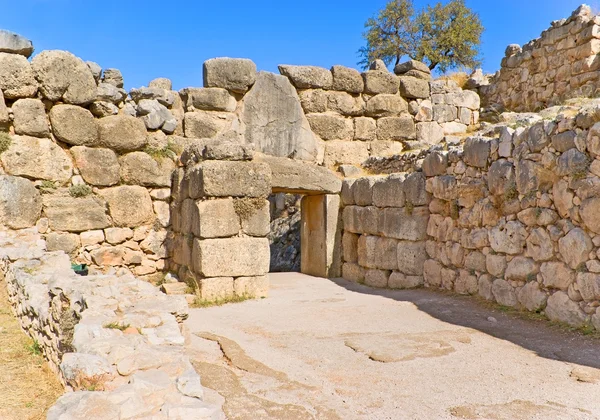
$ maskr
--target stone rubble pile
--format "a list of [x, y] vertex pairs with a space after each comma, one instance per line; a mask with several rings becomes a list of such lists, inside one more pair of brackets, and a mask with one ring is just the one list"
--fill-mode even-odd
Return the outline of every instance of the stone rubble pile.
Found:
[[48, 412], [48, 419], [127, 419], [140, 418], [165, 419], [224, 419], [221, 409], [203, 401], [204, 392], [198, 376], [184, 352], [184, 337], [181, 324], [188, 315], [188, 306], [183, 296], [165, 296], [155, 287], [127, 273], [81, 277], [72, 272], [69, 257], [61, 251], [45, 252], [45, 243], [34, 228], [14, 231], [0, 230], [0, 274], [7, 283], [10, 301], [23, 328], [39, 345], [44, 355], [70, 392], [61, 397]]
[[445, 150], [431, 150], [423, 160], [419, 171], [408, 174], [383, 175], [344, 180], [342, 192], [344, 233], [343, 238], [343, 277], [378, 287], [407, 288], [423, 285], [482, 297], [502, 305], [545, 313], [548, 318], [577, 327], [588, 325], [600, 328], [600, 106], [593, 101], [583, 108], [559, 107], [542, 112], [546, 117], [515, 119], [519, 124], [502, 124], [488, 128], [485, 136], [470, 137], [461, 145], [447, 146]]
[[600, 16], [594, 15], [590, 6], [582, 5], [569, 18], [552, 22], [552, 26], [538, 38], [529, 42], [522, 47], [515, 44], [508, 46], [499, 71], [488, 86], [482, 86], [479, 90], [484, 106], [522, 112], [527, 111], [537, 111], [546, 107], [559, 104], [566, 99], [580, 97], [597, 97], [600, 85], [599, 73], [600, 65]]

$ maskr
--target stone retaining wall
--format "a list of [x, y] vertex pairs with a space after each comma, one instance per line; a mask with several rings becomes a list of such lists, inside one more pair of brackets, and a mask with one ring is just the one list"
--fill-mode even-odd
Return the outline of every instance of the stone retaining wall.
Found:
[[548, 318], [578, 327], [591, 324], [600, 330], [600, 200], [600, 127], [597, 104], [579, 110], [571, 107], [564, 108], [556, 118], [536, 118], [533, 122], [491, 128], [487, 137], [468, 138], [464, 144], [430, 151], [411, 174], [397, 174], [345, 180], [342, 194], [344, 231], [344, 278], [379, 287], [413, 287], [421, 285], [475, 295], [507, 306], [545, 313]]
[[489, 86], [481, 86], [480, 92], [484, 106], [500, 106], [506, 110], [517, 111], [537, 111], [550, 106], [559, 104], [567, 98], [588, 97], [595, 97], [599, 94], [600, 82], [599, 76], [600, 62], [600, 16], [594, 16], [590, 7], [583, 4], [569, 18], [552, 22], [552, 26], [542, 33], [540, 37], [525, 44], [522, 48], [518, 45], [510, 45], [506, 50], [506, 56], [503, 58], [500, 71], [496, 74]]
[[48, 412], [48, 419], [79, 418], [115, 419], [122, 418], [193, 419], [224, 419], [220, 409], [203, 401], [204, 393], [199, 377], [184, 352], [185, 338], [180, 324], [188, 315], [188, 308], [184, 296], [165, 296], [155, 287], [127, 273], [81, 277], [72, 272], [69, 257], [61, 251], [45, 252], [45, 243], [34, 228], [15, 231], [0, 231], [0, 275], [6, 283], [13, 309], [23, 328], [37, 343], [53, 369], [70, 392], [61, 397]]

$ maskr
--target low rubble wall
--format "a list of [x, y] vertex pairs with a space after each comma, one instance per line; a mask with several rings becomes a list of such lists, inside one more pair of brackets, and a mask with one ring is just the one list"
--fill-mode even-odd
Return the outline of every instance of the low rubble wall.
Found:
[[184, 352], [184, 336], [181, 323], [189, 314], [185, 297], [164, 295], [154, 286], [127, 273], [80, 277], [72, 271], [69, 256], [60, 251], [45, 252], [45, 243], [34, 228], [14, 231], [0, 230], [0, 275], [6, 283], [13, 309], [23, 328], [38, 344], [44, 355], [67, 389], [73, 391], [62, 396], [49, 411], [47, 419], [92, 419], [154, 418], [159, 419], [220, 419], [225, 418], [219, 407], [203, 402], [204, 392], [198, 376]]

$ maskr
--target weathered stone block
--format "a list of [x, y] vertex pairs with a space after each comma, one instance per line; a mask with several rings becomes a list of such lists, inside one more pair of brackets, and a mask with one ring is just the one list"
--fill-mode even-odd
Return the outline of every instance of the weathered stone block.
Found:
[[397, 255], [398, 241], [395, 239], [383, 238], [379, 237], [375, 244], [375, 264], [376, 268], [386, 270], [396, 270], [398, 267]]
[[454, 288], [456, 293], [463, 295], [475, 295], [478, 291], [478, 281], [477, 277], [466, 270], [459, 270], [459, 273], [455, 281]]
[[79, 170], [81, 175], [86, 182], [92, 185], [101, 186], [110, 186], [118, 183], [120, 179], [120, 168], [116, 153], [109, 149], [97, 148], [91, 148], [83, 146], [75, 146], [70, 149], [75, 161], [76, 166]]
[[492, 292], [496, 301], [503, 306], [514, 307], [517, 305], [518, 301], [513, 287], [506, 280], [502, 279], [496, 279], [493, 283], [492, 288]]
[[363, 283], [365, 279], [365, 269], [357, 264], [353, 263], [344, 263], [342, 267], [342, 277], [346, 280], [359, 283]]
[[270, 256], [269, 242], [267, 238], [228, 238], [226, 239], [195, 239], [193, 249], [193, 261], [194, 271], [203, 277], [222, 277], [261, 276], [267, 274], [269, 270]]
[[250, 59], [228, 58], [215, 58], [204, 61], [203, 70], [204, 87], [218, 87], [240, 93], [244, 93], [255, 83], [257, 70], [255, 65]]
[[0, 52], [0, 88], [7, 99], [15, 99], [35, 96], [38, 90], [38, 83], [35, 78], [30, 62], [24, 56]]
[[370, 70], [362, 74], [364, 85], [364, 92], [370, 94], [394, 94], [398, 93], [400, 81], [398, 77], [386, 70]]
[[395, 116], [408, 111], [408, 104], [402, 97], [396, 94], [379, 94], [369, 99], [366, 105], [366, 116], [376, 117]]
[[146, 188], [139, 186], [120, 186], [101, 190], [99, 194], [105, 199], [108, 205], [109, 211], [115, 225], [122, 227], [135, 227], [150, 224], [154, 221], [155, 215], [153, 210], [151, 197]]
[[561, 262], [547, 262], [542, 264], [540, 270], [543, 280], [544, 287], [552, 289], [557, 289], [567, 291], [569, 287], [575, 280], [575, 272], [569, 269], [567, 265]]
[[421, 79], [415, 77], [401, 76], [400, 79], [400, 93], [403, 97], [413, 99], [424, 99], [430, 97], [430, 90], [429, 81]]
[[434, 122], [420, 122], [416, 124], [416, 138], [418, 142], [430, 145], [435, 145], [441, 143], [445, 136], [444, 130], [441, 125], [437, 122], [433, 121]]
[[369, 158], [369, 153], [368, 144], [359, 141], [355, 142], [339, 141], [328, 141], [325, 145], [325, 150], [324, 163], [326, 167], [332, 167], [341, 164], [345, 164], [360, 165]]
[[388, 280], [388, 287], [392, 289], [411, 289], [420, 287], [424, 285], [424, 280], [422, 276], [407, 276], [401, 273], [397, 272], [392, 272]]
[[409, 115], [403, 115], [405, 116], [393, 117], [384, 117], [377, 120], [377, 136], [378, 140], [411, 140], [416, 138], [416, 127], [413, 118]]
[[342, 237], [342, 241], [343, 257], [344, 262], [356, 263], [358, 260], [358, 242], [360, 235], [345, 231]]
[[128, 115], [117, 115], [98, 119], [99, 137], [98, 145], [120, 152], [135, 151], [143, 148], [148, 142], [146, 128], [142, 120]]
[[385, 178], [379, 180], [372, 186], [372, 200], [374, 205], [381, 208], [386, 207], [403, 207], [405, 203], [404, 186], [405, 174], [393, 174]]
[[587, 322], [588, 318], [576, 302], [572, 301], [565, 292], [559, 291], [548, 298], [547, 305], [545, 313], [548, 318], [553, 321], [563, 322], [577, 328], [582, 327]]
[[206, 161], [194, 168], [189, 173], [189, 194], [191, 198], [210, 197], [267, 197], [271, 192], [271, 169], [266, 163], [244, 162], [212, 161]]
[[536, 282], [530, 282], [520, 289], [518, 293], [518, 299], [521, 305], [530, 311], [535, 312], [542, 310], [545, 306], [548, 298], [547, 294], [540, 290], [540, 285]]
[[53, 232], [48, 234], [46, 238], [47, 247], [47, 251], [51, 252], [56, 251], [63, 251], [68, 254], [70, 254], [79, 249], [81, 245], [79, 235], [75, 234]]
[[404, 182], [404, 189], [406, 202], [411, 204], [413, 206], [419, 206], [428, 205], [430, 200], [430, 196], [426, 190], [426, 179], [423, 173], [419, 172], [415, 172], [407, 176]]
[[142, 152], [133, 152], [123, 156], [119, 159], [120, 167], [120, 174], [121, 178], [126, 184], [147, 186], [150, 187], [171, 187], [172, 172], [175, 170], [175, 164], [170, 158], [164, 157], [155, 159], [146, 153]]
[[231, 127], [234, 119], [234, 114], [214, 111], [195, 111], [191, 112], [185, 112], [183, 122], [185, 136], [189, 138], [195, 138], [202, 139], [215, 138], [219, 134], [223, 133]]
[[425, 207], [413, 208], [412, 213], [408, 212], [406, 208], [387, 208], [383, 210], [380, 224], [380, 228], [383, 235], [387, 237], [403, 240], [420, 241], [427, 239], [427, 228], [429, 216], [429, 210]]
[[333, 82], [333, 75], [328, 69], [315, 66], [305, 66], [283, 65], [278, 66], [278, 67], [281, 74], [289, 78], [296, 88], [305, 89], [312, 89], [316, 88], [331, 89]]
[[56, 231], [73, 232], [80, 232], [97, 229], [103, 229], [111, 225], [106, 213], [106, 204], [97, 197], [91, 197], [75, 198], [68, 196], [56, 194], [42, 196], [45, 216], [48, 218], [50, 228]]
[[306, 116], [309, 122], [311, 128], [314, 133], [324, 140], [344, 140], [351, 141], [354, 135], [354, 128], [352, 119], [345, 118], [336, 113], [330, 112], [332, 113], [314, 114], [310, 114]]
[[246, 234], [250, 236], [264, 237], [268, 235], [270, 231], [270, 206], [268, 200], [250, 200], [241, 198], [237, 200], [236, 204], [234, 206], [240, 219], [242, 231]]
[[255, 298], [263, 298], [268, 296], [269, 290], [269, 280], [268, 276], [257, 276], [255, 277], [239, 277], [235, 279], [233, 284], [235, 296]]
[[[524, 257], [518, 256], [510, 261], [506, 269], [505, 276], [506, 280], [527, 281], [533, 281], [535, 278], [535, 276], [539, 271], [539, 265], [532, 259]], [[530, 279], [532, 275], [534, 279]]]
[[471, 166], [482, 168], [486, 168], [490, 154], [491, 148], [490, 140], [482, 138], [472, 137], [466, 140], [464, 147], [464, 159], [465, 163]]
[[502, 225], [498, 226], [489, 231], [489, 238], [490, 244], [493, 250], [499, 253], [511, 254], [512, 255], [521, 254], [526, 243], [526, 238], [528, 237], [528, 233], [523, 225], [517, 221], [512, 221]]
[[213, 277], [211, 278], [205, 278], [197, 280], [198, 286], [198, 293], [201, 299], [208, 302], [222, 300], [231, 298], [235, 295], [234, 290], [234, 279], [231, 277]]
[[24, 178], [0, 175], [0, 224], [13, 229], [21, 229], [34, 226], [40, 217], [42, 209], [42, 198], [32, 182]]
[[194, 212], [198, 216], [191, 219], [196, 221], [191, 227], [193, 234], [199, 238], [218, 238], [234, 236], [238, 234], [240, 229], [240, 220], [234, 208], [234, 201], [230, 198], [225, 199], [221, 199], [202, 201], [196, 201]]
[[584, 263], [588, 260], [588, 256], [593, 247], [593, 244], [588, 234], [580, 228], [574, 228], [565, 236], [558, 241], [559, 251], [564, 261], [573, 269], [577, 269], [580, 264]]
[[375, 140], [376, 137], [377, 127], [376, 121], [372, 118], [364, 117], [359, 117], [354, 119], [354, 140], [367, 141]]
[[184, 98], [187, 98], [186, 103], [187, 110], [199, 109], [197, 110], [234, 112], [237, 105], [237, 103], [235, 99], [226, 89], [214, 87], [212, 88], [187, 88], [182, 91]]
[[50, 111], [49, 115], [52, 126], [52, 130], [57, 139], [71, 145], [80, 146], [95, 146], [98, 142], [98, 128], [95, 119], [91, 112], [82, 107], [71, 105], [54, 105]]
[[333, 82], [332, 89], [338, 91], [344, 91], [357, 94], [362, 92], [364, 89], [364, 83], [360, 73], [355, 69], [350, 68], [339, 65], [335, 65], [330, 69], [333, 76]]
[[19, 135], [25, 135], [37, 137], [49, 137], [50, 133], [48, 121], [45, 110], [44, 104], [38, 99], [26, 98], [17, 100], [12, 106], [13, 116], [14, 114], [13, 122], [15, 133]]
[[354, 182], [352, 187], [354, 200], [355, 204], [361, 206], [369, 206], [373, 204], [373, 189], [375, 184], [380, 181], [378, 178], [372, 177], [364, 177], [358, 179]]
[[373, 269], [365, 270], [365, 281], [364, 279], [365, 284], [371, 287], [380, 288], [386, 288], [388, 285], [388, 279], [390, 275], [390, 271], [384, 270]]
[[398, 269], [402, 274], [422, 276], [423, 274], [425, 262], [428, 258], [425, 248], [425, 242], [421, 242], [399, 241], [397, 250], [398, 264]]
[[423, 273], [425, 284], [432, 287], [440, 287], [442, 284], [441, 272], [443, 267], [437, 260], [430, 259], [425, 262], [423, 268]]
[[579, 291], [582, 297], [586, 301], [595, 301], [600, 299], [600, 275], [595, 273], [579, 273], [577, 276], [576, 283]]

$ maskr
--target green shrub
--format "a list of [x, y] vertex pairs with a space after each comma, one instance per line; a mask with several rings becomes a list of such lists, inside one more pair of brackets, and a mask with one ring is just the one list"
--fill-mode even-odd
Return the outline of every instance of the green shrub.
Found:
[[92, 194], [92, 189], [90, 186], [86, 185], [74, 185], [70, 187], [69, 188], [69, 193], [72, 197], [77, 198], [85, 197], [91, 194]]
[[4, 132], [0, 132], [0, 154], [8, 150], [12, 142], [12, 141], [9, 134]]

